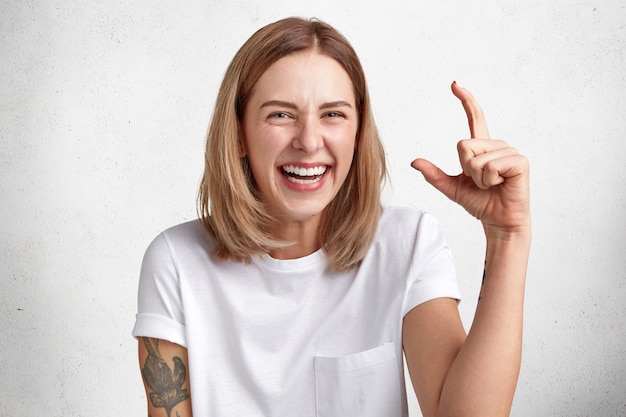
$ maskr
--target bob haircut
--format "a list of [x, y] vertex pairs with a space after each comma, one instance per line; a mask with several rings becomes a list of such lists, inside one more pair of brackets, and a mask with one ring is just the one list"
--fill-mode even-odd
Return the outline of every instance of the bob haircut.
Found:
[[331, 57], [345, 69], [353, 83], [359, 120], [354, 157], [347, 178], [335, 197], [323, 212], [320, 233], [321, 243], [332, 271], [338, 272], [350, 269], [363, 259], [375, 235], [382, 210], [380, 196], [382, 184], [386, 177], [385, 154], [374, 122], [364, 73], [357, 55], [345, 37], [329, 25], [314, 19], [308, 20], [292, 17], [272, 23], [260, 29], [247, 40], [234, 57], [227, 70], [219, 90], [211, 123], [207, 134], [204, 174], [199, 188], [198, 203], [198, 215], [203, 225], [216, 240], [215, 255], [220, 259], [248, 263], [253, 255], [267, 253], [274, 249], [287, 246], [291, 243], [277, 240], [268, 231], [276, 221], [267, 211], [258, 192], [246, 157], [242, 157], [242, 135], [241, 120], [251, 90], [260, 77], [273, 63], [290, 54], [311, 50]]

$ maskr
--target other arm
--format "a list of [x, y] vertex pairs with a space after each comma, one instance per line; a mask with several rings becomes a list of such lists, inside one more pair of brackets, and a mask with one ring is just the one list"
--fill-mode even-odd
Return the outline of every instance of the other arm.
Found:
[[163, 340], [153, 338], [139, 337], [139, 361], [143, 380], [146, 391], [148, 406], [148, 416], [153, 417], [192, 417], [191, 401], [187, 370], [188, 366], [187, 349], [179, 345]]
[[414, 387], [425, 417], [436, 416], [509, 416], [520, 367], [525, 279], [531, 238], [527, 159], [503, 142], [490, 139], [481, 109], [468, 91], [453, 83], [453, 92], [461, 101], [468, 117], [472, 139], [459, 142], [458, 148], [463, 174], [449, 177], [431, 163], [422, 159], [415, 160], [412, 165], [422, 172], [427, 181], [482, 221], [487, 240], [484, 284], [472, 326], [466, 339], [454, 300], [434, 300], [412, 310], [405, 318], [403, 326], [403, 339], [405, 352]]

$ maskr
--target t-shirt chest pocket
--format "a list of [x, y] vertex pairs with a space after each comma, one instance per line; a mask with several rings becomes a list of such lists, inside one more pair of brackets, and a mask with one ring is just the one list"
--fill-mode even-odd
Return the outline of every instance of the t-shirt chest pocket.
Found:
[[375, 417], [391, 417], [402, 416], [401, 379], [399, 373], [394, 343], [385, 343], [384, 345], [365, 351], [339, 357], [315, 356], [315, 376], [317, 417], [338, 417], [342, 416]]

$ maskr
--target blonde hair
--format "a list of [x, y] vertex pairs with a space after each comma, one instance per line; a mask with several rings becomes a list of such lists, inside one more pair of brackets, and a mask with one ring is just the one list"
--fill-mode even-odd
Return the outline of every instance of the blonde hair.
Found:
[[229, 65], [219, 91], [207, 137], [205, 156], [205, 170], [200, 186], [198, 200], [198, 212], [201, 222], [216, 240], [215, 255], [220, 259], [248, 262], [252, 255], [265, 253], [288, 244], [275, 238], [267, 231], [275, 221], [268, 212], [256, 190], [255, 183], [246, 158], [241, 156], [241, 120], [248, 96], [261, 75], [275, 62], [281, 58], [296, 52], [313, 49], [336, 60], [348, 73], [354, 86], [357, 110], [360, 116], [354, 159], [346, 180], [331, 203], [326, 207], [321, 224], [321, 242], [332, 271], [345, 271], [359, 263], [365, 255], [375, 235], [382, 209], [380, 199], [381, 186], [387, 174], [384, 152], [373, 118], [364, 73], [358, 57], [349, 43], [337, 30], [320, 21], [295, 18], [287, 18], [265, 26], [252, 35], [239, 50]]

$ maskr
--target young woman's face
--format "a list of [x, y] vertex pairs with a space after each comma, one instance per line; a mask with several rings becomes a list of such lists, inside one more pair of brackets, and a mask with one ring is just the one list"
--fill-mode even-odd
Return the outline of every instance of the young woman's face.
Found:
[[346, 71], [334, 59], [312, 51], [288, 55], [270, 66], [253, 87], [244, 111], [243, 124], [244, 148], [259, 192], [273, 215], [284, 221], [306, 221], [320, 214], [335, 196], [346, 178], [353, 160], [358, 126], [358, 116], [353, 85]]

